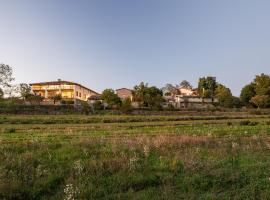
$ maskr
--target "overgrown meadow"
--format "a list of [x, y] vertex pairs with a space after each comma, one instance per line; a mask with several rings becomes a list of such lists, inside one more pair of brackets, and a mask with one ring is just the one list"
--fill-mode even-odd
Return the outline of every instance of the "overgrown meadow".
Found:
[[200, 115], [178, 115], [160, 116], [124, 115], [94, 115], [90, 116], [80, 115], [56, 115], [52, 116], [32, 115], [0, 115], [0, 199], [123, 199], [270, 199], [270, 115], [261, 115], [242, 113], [238, 113], [211, 113]]

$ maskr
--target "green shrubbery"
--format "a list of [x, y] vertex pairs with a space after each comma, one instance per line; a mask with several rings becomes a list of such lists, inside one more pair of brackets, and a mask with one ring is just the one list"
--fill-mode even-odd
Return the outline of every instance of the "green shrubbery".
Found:
[[239, 124], [243, 126], [255, 126], [259, 124], [259, 122], [252, 121], [248, 120], [243, 120], [242, 122], [241, 120]]

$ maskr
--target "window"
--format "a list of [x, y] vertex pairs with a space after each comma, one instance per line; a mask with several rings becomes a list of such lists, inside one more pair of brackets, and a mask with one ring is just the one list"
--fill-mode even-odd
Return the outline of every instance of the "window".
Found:
[[81, 97], [81, 93], [79, 93], [79, 97]]
[[76, 96], [78, 96], [78, 91], [76, 91]]

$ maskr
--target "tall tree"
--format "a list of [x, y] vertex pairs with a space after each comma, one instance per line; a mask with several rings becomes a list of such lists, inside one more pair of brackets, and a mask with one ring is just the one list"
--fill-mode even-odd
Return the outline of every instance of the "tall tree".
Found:
[[15, 79], [12, 76], [13, 72], [12, 67], [11, 67], [8, 65], [6, 65], [2, 63], [1, 65], [0, 63], [0, 87], [8, 87], [12, 86], [9, 84]]
[[7, 88], [11, 87], [11, 82], [15, 79], [12, 76], [13, 72], [12, 69], [13, 68], [8, 65], [6, 65], [2, 63], [1, 65], [0, 63], [0, 90], [2, 95], [3, 93], [2, 98], [4, 95], [4, 89]]
[[105, 89], [102, 93], [101, 97], [104, 101], [104, 102], [108, 104], [109, 107], [118, 106], [122, 105], [121, 104], [121, 100], [118, 96], [114, 91], [115, 90], [109, 89]]
[[239, 99], [233, 96], [230, 89], [221, 84], [218, 84], [215, 90], [215, 96], [218, 100], [219, 101], [219, 105], [225, 107], [239, 107]]
[[192, 85], [190, 84], [191, 83], [186, 80], [183, 80], [180, 84], [179, 86], [183, 88], [190, 89], [192, 89]]
[[62, 100], [62, 98], [61, 94], [57, 94], [50, 97], [50, 99], [52, 99], [55, 105], [55, 103]]
[[144, 84], [142, 81], [138, 86], [135, 86], [133, 92], [134, 100], [139, 102], [144, 106], [152, 108], [159, 107], [163, 99], [162, 94], [163, 96], [162, 90], [161, 90], [154, 86], [150, 87], [149, 88], [148, 84]]
[[24, 99], [26, 99], [31, 93], [31, 86], [25, 83], [21, 83], [19, 86], [19, 90], [20, 96]]
[[165, 96], [174, 96], [178, 94], [180, 94], [180, 92], [178, 88], [176, 87], [178, 86], [174, 86], [171, 84], [166, 84], [165, 87], [162, 88], [162, 91]]
[[261, 75], [257, 75], [254, 80], [256, 94], [259, 95], [266, 95], [270, 96], [270, 76], [262, 73]]
[[253, 98], [256, 94], [255, 88], [255, 84], [253, 83], [251, 83], [247, 85], [242, 88], [240, 96], [240, 100], [242, 101], [244, 105], [250, 105], [251, 103], [252, 96]]
[[199, 79], [198, 87], [198, 91], [200, 96], [208, 98], [212, 98], [213, 100], [215, 93], [215, 89], [217, 88], [217, 84], [216, 79], [215, 77], [203, 77]]

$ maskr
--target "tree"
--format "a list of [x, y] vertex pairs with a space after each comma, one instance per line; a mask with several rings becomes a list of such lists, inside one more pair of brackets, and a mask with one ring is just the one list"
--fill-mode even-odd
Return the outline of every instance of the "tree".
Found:
[[4, 96], [4, 93], [2, 89], [0, 87], [0, 98], [1, 100]]
[[110, 108], [112, 108], [114, 106], [120, 106], [121, 104], [121, 100], [118, 96], [114, 91], [115, 90], [109, 89], [105, 89], [102, 93], [101, 98], [103, 99], [105, 103], [107, 103]]
[[31, 93], [31, 86], [25, 83], [21, 83], [19, 86], [19, 90], [20, 96], [24, 99], [26, 99]]
[[43, 100], [45, 98], [39, 95], [33, 94], [31, 94], [27, 96], [26, 100], [30, 102], [31, 105], [36, 104], [38, 104], [39, 105]]
[[213, 100], [215, 93], [215, 89], [217, 88], [217, 84], [216, 79], [215, 77], [204, 77], [199, 79], [198, 87], [198, 91], [200, 96], [208, 98], [212, 98]]
[[247, 85], [242, 88], [240, 96], [240, 100], [242, 101], [244, 105], [250, 105], [251, 103], [252, 96], [253, 98], [256, 94], [255, 88], [255, 84], [253, 83], [251, 83]]
[[162, 88], [162, 91], [165, 96], [174, 96], [180, 94], [180, 93], [179, 89], [175, 86], [174, 86], [171, 84], [166, 84], [165, 87]]
[[130, 98], [127, 98], [123, 100], [121, 105], [120, 110], [125, 113], [130, 113], [128, 112], [132, 111], [132, 106]]
[[270, 99], [268, 95], [257, 95], [253, 97], [252, 96], [251, 102], [257, 106], [259, 108], [266, 107], [270, 105]]
[[50, 100], [51, 98], [54, 102], [54, 105], [57, 101], [61, 101], [62, 99], [62, 98], [61, 94], [57, 94], [50, 97]]
[[134, 88], [133, 92], [134, 100], [140, 102], [143, 106], [152, 108], [156, 108], [160, 106], [161, 102], [165, 101], [164, 100], [162, 96], [163, 95], [162, 90], [161, 90], [154, 86], [150, 87], [149, 88], [148, 84], [144, 84], [142, 81], [137, 87], [137, 84]]
[[232, 94], [230, 89], [225, 86], [221, 84], [218, 84], [216, 89], [215, 92], [215, 96], [218, 100], [219, 101], [219, 105], [225, 107], [230, 108], [237, 107], [237, 108], [242, 106], [240, 99], [238, 97], [234, 97]]
[[266, 75], [262, 73], [261, 75], [257, 75], [254, 80], [256, 94], [259, 95], [270, 95], [270, 76], [268, 75]]
[[183, 88], [190, 89], [192, 89], [192, 85], [190, 84], [191, 83], [186, 80], [183, 80], [180, 84], [179, 86]]
[[215, 97], [219, 100], [219, 104], [222, 106], [227, 107], [232, 107], [233, 97], [231, 92], [230, 89], [221, 84], [218, 84], [216, 89], [215, 90]]
[[139, 83], [141, 84], [135, 86], [133, 92], [132, 90], [133, 100], [139, 102], [143, 102], [145, 94], [146, 94], [146, 91], [148, 87], [148, 86], [147, 82], [145, 85], [144, 82]]
[[10, 87], [10, 83], [15, 79], [12, 76], [13, 72], [12, 69], [13, 68], [8, 65], [6, 65], [2, 63], [1, 65], [0, 63], [0, 86], [3, 87]]

